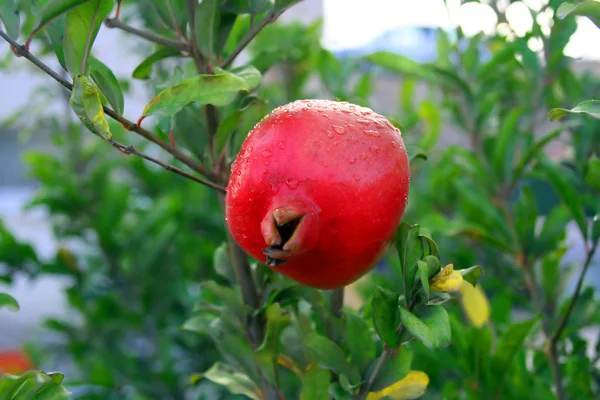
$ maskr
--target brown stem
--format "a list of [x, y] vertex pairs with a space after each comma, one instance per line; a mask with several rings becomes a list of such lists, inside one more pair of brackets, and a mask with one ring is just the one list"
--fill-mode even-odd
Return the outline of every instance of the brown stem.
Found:
[[131, 33], [147, 40], [156, 43], [161, 44], [165, 46], [174, 48], [185, 52], [190, 53], [190, 46], [186, 43], [181, 42], [155, 34], [151, 32], [143, 31], [126, 24], [115, 18], [109, 18], [104, 20], [104, 24], [109, 28], [117, 28], [129, 33]]
[[[112, 118], [121, 123], [125, 129], [135, 132], [150, 141], [158, 145], [194, 171], [200, 173], [213, 182], [219, 182], [219, 176], [204, 165], [195, 161], [178, 149], [166, 142], [162, 140], [150, 132], [130, 121], [108, 107], [104, 107], [104, 112]], [[72, 90], [72, 84], [64, 79], [32, 54], [23, 46], [11, 38], [4, 32], [0, 29], [0, 36], [10, 44], [15, 52], [29, 61], [63, 86], [69, 90]]]

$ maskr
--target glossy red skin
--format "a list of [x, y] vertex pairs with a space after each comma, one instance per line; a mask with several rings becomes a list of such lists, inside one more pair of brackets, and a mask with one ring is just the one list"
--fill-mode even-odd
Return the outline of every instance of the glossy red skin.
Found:
[[272, 268], [304, 285], [320, 289], [332, 289], [342, 287], [356, 281], [374, 266], [388, 247], [404, 213], [409, 193], [410, 169], [408, 158], [400, 132], [385, 119], [369, 109], [342, 102], [323, 100], [300, 100], [276, 109], [262, 120], [248, 135], [234, 163], [226, 197], [226, 218], [233, 237], [244, 250], [263, 263], [266, 258], [262, 251], [268, 245], [261, 231], [261, 222], [277, 207], [299, 204], [312, 212], [316, 217], [305, 229], [304, 251], [289, 257], [285, 264]]

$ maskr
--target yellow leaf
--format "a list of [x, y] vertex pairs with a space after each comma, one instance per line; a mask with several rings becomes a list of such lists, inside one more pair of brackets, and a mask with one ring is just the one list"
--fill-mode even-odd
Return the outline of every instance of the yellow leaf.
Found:
[[430, 283], [430, 289], [440, 292], [455, 292], [459, 291], [462, 285], [463, 281], [463, 277], [461, 273], [453, 270], [453, 264], [449, 264], [440, 271], [437, 275], [433, 277]]
[[479, 328], [489, 321], [491, 309], [488, 299], [480, 285], [474, 286], [465, 280], [460, 290], [462, 299], [462, 305], [466, 315], [473, 325]]
[[372, 392], [368, 394], [366, 400], [378, 400], [386, 398], [393, 400], [409, 400], [416, 399], [422, 396], [425, 392], [429, 382], [429, 377], [424, 372], [418, 371], [410, 371], [403, 379], [377, 392]]

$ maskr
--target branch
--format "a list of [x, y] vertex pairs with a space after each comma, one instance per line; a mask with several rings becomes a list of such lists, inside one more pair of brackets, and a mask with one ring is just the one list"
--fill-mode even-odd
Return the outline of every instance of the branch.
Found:
[[581, 292], [583, 282], [597, 248], [598, 244], [597, 242], [592, 248], [587, 251], [587, 255], [581, 272], [579, 276], [575, 291], [571, 297], [570, 301], [566, 310], [556, 329], [550, 338], [550, 343], [556, 343], [559, 339], [567, 324], [570, 316], [573, 310], [575, 304]]
[[248, 33], [241, 40], [234, 49], [223, 61], [220, 66], [223, 69], [227, 68], [234, 62], [236, 58], [258, 34], [268, 24], [276, 21], [282, 13], [302, 0], [298, 0], [290, 4], [286, 7], [280, 11], [276, 11], [272, 10], [256, 25], [252, 26]]
[[109, 28], [117, 28], [122, 30], [133, 34], [152, 42], [164, 45], [165, 46], [173, 48], [178, 49], [187, 53], [190, 53], [191, 50], [187, 43], [185, 43], [158, 35], [151, 32], [143, 31], [126, 24], [115, 18], [109, 18], [104, 20], [104, 24]]
[[187, 0], [186, 4], [188, 11], [189, 16], [190, 34], [189, 45], [191, 54], [194, 60], [197, 70], [199, 74], [205, 73], [205, 65], [204, 58], [200, 52], [198, 47], [196, 33], [196, 22], [195, 17], [197, 4], [198, 4], [197, 0]]
[[[116, 121], [120, 122], [125, 129], [135, 132], [150, 141], [158, 145], [193, 170], [203, 175], [213, 182], [220, 182], [219, 176], [204, 165], [195, 161], [178, 149], [166, 142], [162, 140], [150, 132], [130, 121], [111, 109], [105, 106], [103, 111]], [[14, 52], [28, 60], [67, 89], [72, 91], [72, 84], [64, 79], [32, 54], [22, 45], [12, 39], [4, 32], [0, 29], [0, 36], [11, 45]], [[218, 191], [223, 191], [221, 187], [219, 187]]]

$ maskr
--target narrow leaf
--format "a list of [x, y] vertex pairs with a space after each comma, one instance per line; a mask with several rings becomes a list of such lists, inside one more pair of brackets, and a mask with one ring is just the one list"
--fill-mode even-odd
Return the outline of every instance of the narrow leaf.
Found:
[[429, 279], [428, 265], [425, 261], [419, 260], [417, 263], [418, 269], [418, 273], [421, 284], [425, 292], [427, 299], [428, 299], [430, 294]]
[[474, 326], [478, 328], [486, 324], [489, 320], [491, 312], [491, 308], [488, 300], [480, 285], [474, 286], [470, 283], [465, 281], [461, 286], [460, 292], [461, 294], [461, 303], [467, 317]]
[[67, 14], [66, 23], [66, 33], [64, 39], [65, 60], [69, 73], [73, 76], [80, 73], [84, 74], [88, 71], [81, 71], [82, 67], [83, 61], [92, 46], [103, 21], [108, 15], [112, 9], [114, 4], [114, 0], [91, 0], [71, 9]]
[[484, 275], [484, 271], [482, 267], [478, 266], [474, 266], [469, 268], [458, 270], [458, 272], [462, 275], [464, 280], [470, 283], [474, 286], [476, 286], [476, 285], [480, 279], [482, 279]]
[[523, 347], [523, 343], [529, 334], [529, 333], [537, 321], [537, 317], [536, 318], [512, 325], [499, 341], [498, 345], [492, 359], [492, 370], [497, 378], [496, 381], [498, 385], [500, 385], [509, 368], [514, 364], [513, 360], [517, 352]]
[[261, 392], [251, 379], [246, 375], [221, 362], [217, 362], [207, 371], [201, 376], [213, 382], [225, 387], [233, 394], [241, 394], [253, 400], [260, 400], [262, 396], [260, 394]]
[[83, 75], [75, 75], [74, 79], [73, 90], [70, 99], [70, 105], [80, 119], [89, 130], [105, 139], [110, 139], [112, 135], [107, 121], [104, 112], [99, 91], [88, 78]]
[[587, 171], [585, 178], [586, 182], [594, 189], [597, 191], [600, 191], [600, 159], [596, 155], [592, 155], [592, 157], [588, 160]]
[[181, 52], [179, 50], [169, 47], [163, 47], [156, 51], [148, 57], [141, 62], [134, 70], [132, 74], [133, 78], [144, 80], [149, 79], [151, 74], [153, 65], [159, 61], [171, 57], [177, 56], [181, 56]]
[[419, 226], [402, 223], [398, 229], [395, 240], [396, 249], [398, 253], [403, 275], [404, 283], [404, 295], [409, 296], [413, 286], [416, 270], [417, 272], [417, 262], [423, 255], [423, 245], [419, 237]]
[[425, 310], [421, 316], [421, 319], [429, 329], [433, 336], [435, 349], [446, 348], [451, 342], [451, 330], [450, 323], [447, 311], [441, 305], [432, 305], [425, 307]]
[[551, 120], [556, 120], [561, 118], [570, 113], [575, 114], [583, 113], [593, 117], [600, 120], [600, 100], [588, 100], [578, 104], [578, 105], [571, 109], [567, 109], [557, 108], [551, 110], [548, 115]]
[[50, 0], [45, 6], [40, 13], [37, 21], [26, 43], [30, 43], [33, 37], [49, 23], [56, 18], [74, 8], [91, 1], [92, 0]]
[[320, 368], [315, 365], [308, 370], [304, 376], [303, 381], [302, 389], [300, 393], [300, 400], [329, 400], [329, 387], [331, 376], [331, 372], [328, 370]]
[[578, 4], [566, 3], [562, 3], [557, 10], [557, 16], [562, 19], [570, 15], [582, 16], [587, 17], [598, 27], [600, 28], [600, 2], [591, 0], [589, 1], [584, 1]]
[[124, 111], [124, 97], [119, 82], [111, 70], [107, 66], [97, 59], [93, 57], [90, 57], [89, 62], [91, 73], [91, 77], [114, 110], [119, 114], [122, 115]]
[[400, 381], [378, 392], [371, 392], [367, 395], [366, 400], [379, 400], [383, 399], [404, 400], [412, 400], [420, 398], [425, 394], [429, 381], [429, 377], [424, 372], [418, 371], [410, 371], [407, 376]]
[[398, 295], [377, 286], [372, 296], [371, 305], [373, 316], [373, 321], [375, 329], [380, 338], [392, 348], [397, 348], [399, 341], [396, 330], [400, 321], [400, 315], [398, 309]]
[[166, 116], [172, 116], [180, 110], [186, 105], [193, 102], [200, 104], [211, 104], [218, 107], [224, 106], [232, 102], [240, 91], [248, 91], [248, 85], [245, 80], [231, 73], [224, 73], [217, 75], [212, 75], [204, 74], [185, 79], [180, 83], [167, 88], [162, 91], [152, 100], [147, 104], [142, 115], [147, 116], [159, 113]]
[[587, 233], [587, 225], [581, 198], [573, 183], [569, 173], [559, 166], [558, 166], [551, 162], [544, 161], [539, 164], [556, 193], [569, 210], [572, 217], [577, 224], [583, 236], [586, 237]]
[[374, 360], [376, 353], [375, 343], [368, 324], [361, 318], [357, 314], [352, 312], [347, 312], [345, 318], [344, 337], [350, 353], [351, 359], [351, 363], [357, 366], [362, 371], [370, 361]]
[[320, 366], [331, 370], [338, 374], [345, 374], [354, 384], [358, 383], [360, 378], [357, 373], [347, 361], [343, 350], [334, 342], [327, 337], [316, 334], [310, 334], [302, 339], [302, 345], [306, 347]]
[[14, 39], [18, 38], [20, 31], [20, 13], [17, 7], [15, 0], [3, 0], [0, 4], [0, 19], [4, 25], [6, 31], [9, 36]]
[[[390, 357], [380, 370], [373, 383], [372, 390], [376, 392], [390, 386], [406, 377], [410, 370], [413, 362], [414, 354], [412, 350], [406, 346], [402, 346], [399, 352], [394, 356]], [[372, 372], [372, 369], [377, 362], [373, 362], [365, 375], [369, 377]]]
[[0, 291], [0, 308], [7, 308], [10, 310], [14, 311], [18, 311], [19, 309], [19, 305], [18, 303], [13, 297], [6, 293], [1, 293]]
[[409, 311], [402, 307], [399, 307], [402, 324], [404, 325], [405, 329], [422, 343], [429, 349], [435, 349], [435, 339], [431, 331], [427, 325], [417, 317]]
[[211, 64], [214, 63], [215, 44], [218, 34], [221, 15], [219, 7], [220, 0], [204, 0], [196, 6], [195, 20], [196, 30], [195, 34], [198, 47], [201, 53]]

